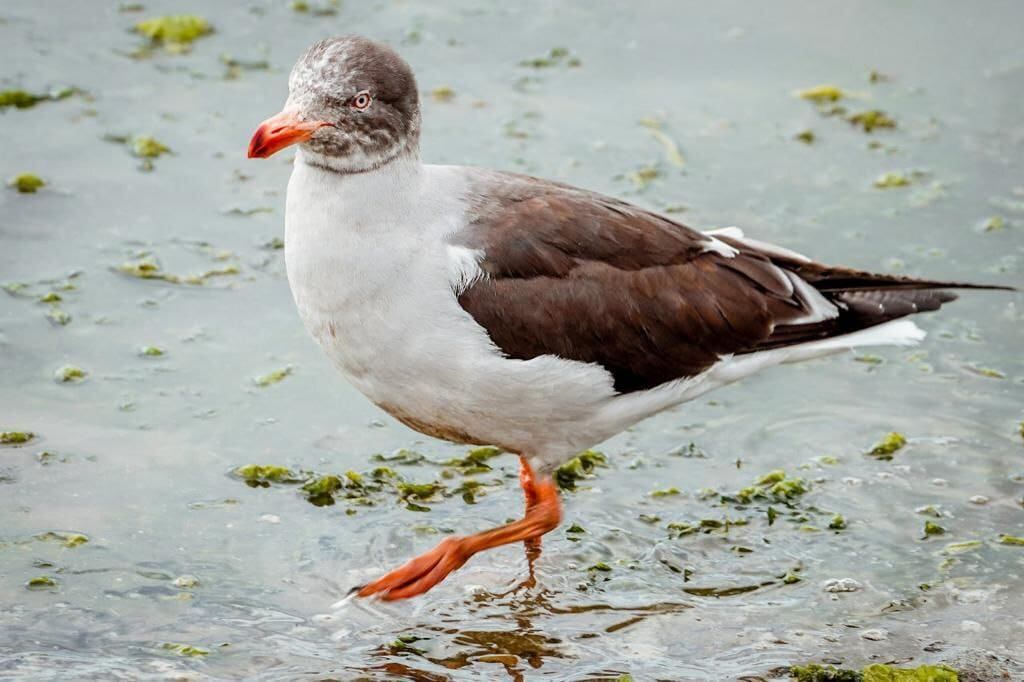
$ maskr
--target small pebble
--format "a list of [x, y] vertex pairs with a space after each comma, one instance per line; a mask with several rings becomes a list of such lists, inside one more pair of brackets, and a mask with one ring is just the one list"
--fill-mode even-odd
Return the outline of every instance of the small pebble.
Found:
[[276, 524], [280, 523], [281, 520], [279, 516], [272, 514], [265, 514], [259, 517], [260, 521], [268, 523]]
[[969, 502], [976, 505], [983, 505], [987, 504], [990, 500], [987, 496], [981, 495], [976, 495], [969, 498]]
[[887, 630], [878, 628], [880, 629], [872, 629], [864, 630], [861, 634], [861, 638], [872, 641], [883, 641], [887, 640], [889, 635]]
[[842, 578], [838, 579], [834, 578], [825, 581], [823, 584], [824, 591], [833, 593], [848, 592], [854, 592], [862, 589], [863, 586], [856, 580], [849, 578]]
[[932, 479], [931, 484], [940, 487], [944, 487], [948, 486], [948, 481], [944, 479], [940, 478]]
[[981, 632], [985, 630], [984, 626], [980, 623], [976, 621], [966, 620], [961, 622], [961, 630], [965, 632]]

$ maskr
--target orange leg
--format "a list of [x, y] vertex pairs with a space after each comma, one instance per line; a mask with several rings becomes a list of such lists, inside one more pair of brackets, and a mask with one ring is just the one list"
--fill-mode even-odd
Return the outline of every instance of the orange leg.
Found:
[[[527, 513], [538, 503], [539, 497], [534, 472], [526, 456], [520, 455], [520, 483], [524, 493]], [[532, 569], [533, 561], [539, 556], [541, 545], [541, 535], [524, 540], [528, 560]]]
[[527, 493], [529, 506], [523, 519], [491, 530], [468, 536], [446, 538], [433, 549], [415, 558], [398, 568], [359, 589], [358, 596], [365, 597], [376, 594], [385, 600], [394, 600], [412, 597], [426, 592], [468, 561], [474, 554], [487, 549], [539, 537], [557, 526], [561, 519], [561, 508], [556, 485], [552, 479], [544, 478], [539, 481], [533, 480], [533, 472], [527, 467], [534, 497], [532, 506], [529, 502], [531, 493]]

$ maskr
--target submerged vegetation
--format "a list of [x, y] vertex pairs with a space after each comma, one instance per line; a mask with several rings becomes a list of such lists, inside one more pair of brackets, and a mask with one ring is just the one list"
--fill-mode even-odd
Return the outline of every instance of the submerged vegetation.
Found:
[[20, 193], [35, 193], [47, 184], [42, 178], [37, 175], [30, 173], [22, 173], [11, 178], [8, 185], [16, 190]]
[[907, 445], [907, 439], [903, 434], [898, 432], [890, 432], [878, 443], [870, 450], [867, 454], [881, 460], [892, 460], [894, 454]]
[[207, 20], [197, 15], [169, 15], [152, 18], [139, 22], [135, 26], [135, 31], [149, 39], [153, 44], [163, 46], [168, 52], [177, 53], [187, 51], [195, 40], [210, 33], [214, 30]]
[[956, 671], [943, 665], [923, 665], [912, 668], [907, 668], [884, 664], [871, 664], [859, 670], [847, 669], [840, 669], [830, 665], [807, 664], [790, 667], [790, 675], [798, 682], [955, 682], [959, 679]]
[[65, 99], [78, 92], [75, 88], [64, 87], [51, 90], [46, 93], [34, 93], [19, 89], [0, 90], [0, 110], [7, 108], [27, 109], [45, 101], [56, 101]]

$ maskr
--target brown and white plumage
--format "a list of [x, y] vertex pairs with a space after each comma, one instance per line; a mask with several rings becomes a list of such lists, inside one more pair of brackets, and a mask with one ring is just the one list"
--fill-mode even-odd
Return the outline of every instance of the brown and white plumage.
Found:
[[536, 178], [460, 166], [425, 166], [418, 157], [420, 114], [415, 82], [409, 67], [392, 50], [358, 37], [318, 42], [294, 67], [285, 111], [265, 122], [251, 139], [250, 156], [266, 157], [290, 144], [300, 144], [288, 190], [285, 249], [289, 282], [303, 322], [334, 364], [368, 398], [411, 428], [456, 442], [494, 444], [520, 455], [528, 510], [523, 520], [477, 535], [452, 539], [360, 590], [399, 599], [426, 591], [479, 550], [526, 539], [532, 546], [561, 519], [558, 497], [549, 473], [568, 458], [655, 413], [772, 366], [833, 353], [856, 346], [917, 343], [925, 334], [904, 316], [935, 309], [955, 297], [943, 288], [971, 286], [875, 274], [819, 264], [785, 249], [746, 238], [736, 227], [705, 234], [616, 199]]

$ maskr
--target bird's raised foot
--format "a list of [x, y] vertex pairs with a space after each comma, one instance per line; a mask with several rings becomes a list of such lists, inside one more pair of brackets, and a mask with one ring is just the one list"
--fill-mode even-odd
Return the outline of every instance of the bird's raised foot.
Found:
[[434, 548], [386, 574], [380, 578], [358, 589], [357, 596], [362, 597], [377, 595], [382, 599], [388, 601], [403, 599], [423, 594], [465, 563], [471, 555], [465, 545], [465, 537], [447, 537]]

